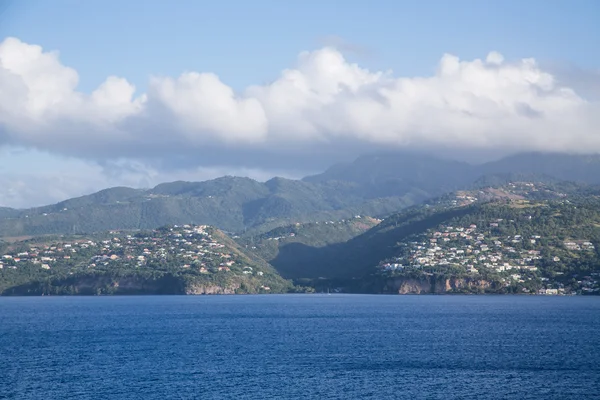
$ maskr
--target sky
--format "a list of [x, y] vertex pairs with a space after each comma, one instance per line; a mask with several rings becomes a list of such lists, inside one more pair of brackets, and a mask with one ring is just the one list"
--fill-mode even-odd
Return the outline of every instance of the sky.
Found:
[[471, 161], [480, 161], [522, 151], [600, 152], [600, 4], [597, 0], [460, 1], [444, 0], [396, 1], [270, 0], [241, 1], [75, 0], [0, 0], [0, 206], [25, 207], [47, 204], [114, 186], [151, 187], [161, 182], [177, 180], [199, 181], [225, 175], [249, 176], [262, 181], [274, 176], [296, 178], [319, 171], [336, 162], [347, 161], [365, 152], [418, 150]]

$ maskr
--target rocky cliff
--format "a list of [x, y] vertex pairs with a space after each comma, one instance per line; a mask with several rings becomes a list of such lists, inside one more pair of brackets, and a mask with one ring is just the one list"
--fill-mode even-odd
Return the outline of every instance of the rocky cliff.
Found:
[[143, 276], [137, 275], [121, 276], [99, 275], [83, 275], [52, 279], [44, 281], [36, 281], [6, 289], [0, 294], [12, 296], [61, 295], [145, 295], [170, 294], [175, 295], [183, 294], [187, 295], [236, 294], [267, 293], [279, 293], [287, 291], [288, 287], [272, 287], [266, 286], [258, 279], [233, 276], [231, 278], [218, 281], [204, 280], [189, 280], [170, 274], [165, 274], [161, 276]]
[[432, 275], [419, 278], [409, 278], [403, 277], [391, 278], [384, 284], [383, 293], [414, 294], [435, 294], [458, 293], [484, 293], [494, 289], [495, 284], [486, 280], [471, 278], [454, 277], [446, 278]]

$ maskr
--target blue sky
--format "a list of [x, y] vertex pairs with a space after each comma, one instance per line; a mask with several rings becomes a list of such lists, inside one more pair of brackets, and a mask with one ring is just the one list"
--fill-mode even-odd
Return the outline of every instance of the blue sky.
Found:
[[410, 76], [430, 74], [442, 54], [448, 52], [466, 59], [481, 57], [494, 49], [509, 59], [531, 57], [547, 62], [573, 63], [582, 67], [600, 68], [600, 2], [593, 0], [558, 1], [554, 0], [501, 1], [449, 0], [423, 0], [417, 1], [383, 0], [360, 1], [354, 0], [289, 0], [219, 1], [179, 0], [175, 2], [130, 0], [24, 0], [10, 2], [1, 20], [0, 35], [17, 37], [24, 41], [60, 51], [63, 63], [79, 70], [82, 90], [92, 90], [111, 74], [123, 76], [143, 89], [150, 74], [176, 75], [186, 70], [217, 72], [223, 80], [239, 90], [250, 84], [270, 81], [293, 62], [298, 52], [319, 47], [329, 37], [338, 37], [367, 54], [349, 54], [350, 59], [358, 59], [361, 65], [376, 70], [392, 69], [397, 73]]
[[[0, 198], [0, 205], [20, 206], [45, 203], [114, 185], [146, 186], [173, 179], [202, 180], [228, 172], [266, 179], [274, 174], [296, 177], [371, 150], [408, 147], [436, 149], [448, 153], [496, 155], [532, 150], [600, 151], [596, 117], [600, 98], [600, 0], [467, 1], [307, 0], [204, 1], [112, 0], [0, 0], [0, 173], [7, 191]], [[31, 185], [55, 179], [53, 189], [40, 192]], [[137, 87], [134, 95], [129, 94], [129, 83]], [[98, 96], [92, 94], [100, 87], [104, 88]], [[73, 88], [73, 75], [79, 83]]]

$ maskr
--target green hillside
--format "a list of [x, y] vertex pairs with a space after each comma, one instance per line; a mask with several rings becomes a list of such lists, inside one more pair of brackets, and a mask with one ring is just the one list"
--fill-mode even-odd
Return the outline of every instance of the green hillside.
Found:
[[[310, 264], [311, 260], [304, 258], [311, 253], [306, 253], [302, 250], [307, 247], [314, 248], [320, 248], [346, 242], [370, 229], [378, 224], [380, 220], [369, 217], [362, 217], [357, 215], [351, 218], [335, 221], [328, 221], [297, 224], [277, 228], [265, 233], [256, 235], [250, 234], [237, 239], [240, 244], [272, 264], [284, 277], [296, 277], [295, 271], [304, 270], [305, 264]], [[281, 248], [286, 250], [280, 252]]]
[[[344, 243], [321, 247], [290, 244], [279, 249], [279, 255], [271, 262], [296, 280], [322, 278], [356, 280], [354, 290], [374, 291], [378, 292], [391, 290], [386, 283], [397, 278], [413, 279], [466, 278], [490, 283], [489, 291], [529, 293], [542, 289], [557, 289], [593, 293], [597, 285], [597, 275], [600, 271], [600, 198], [585, 191], [584, 195], [563, 193], [543, 185], [521, 183], [499, 188], [457, 193], [443, 197], [428, 205], [415, 207], [387, 218], [370, 230]], [[303, 259], [285, 265], [286, 257], [291, 254], [303, 254]]]
[[559, 289], [569, 293], [579, 291], [592, 293], [597, 292], [600, 269], [600, 201], [597, 197], [583, 200], [545, 201], [512, 200], [504, 202], [496, 202], [469, 207], [469, 211], [463, 215], [454, 216], [435, 227], [412, 235], [399, 243], [393, 256], [379, 263], [377, 273], [389, 276], [401, 276], [417, 272], [461, 276], [479, 276], [502, 283], [502, 289], [513, 292], [536, 292], [541, 289]]
[[356, 194], [354, 185], [337, 183], [317, 184], [278, 178], [262, 183], [246, 178], [225, 177], [210, 181], [194, 183], [188, 182], [178, 182], [160, 185], [150, 190], [137, 190], [125, 188], [108, 189], [92, 195], [65, 201], [54, 205], [19, 211], [7, 211], [5, 217], [0, 216], [0, 237], [13, 237], [50, 234], [84, 234], [116, 229], [152, 229], [169, 224], [209, 224], [231, 232], [242, 232], [248, 230], [263, 232], [279, 226], [300, 222], [348, 218], [357, 214], [370, 215], [388, 214], [423, 200], [428, 196], [373, 198], [367, 193]]
[[165, 227], [155, 230], [135, 233], [113, 232], [89, 236], [53, 237], [41, 237], [13, 243], [3, 243], [0, 264], [0, 293], [4, 295], [77, 294], [208, 294], [247, 293], [282, 293], [292, 289], [291, 283], [285, 280], [265, 261], [244, 250], [222, 232], [209, 226], [184, 226]]

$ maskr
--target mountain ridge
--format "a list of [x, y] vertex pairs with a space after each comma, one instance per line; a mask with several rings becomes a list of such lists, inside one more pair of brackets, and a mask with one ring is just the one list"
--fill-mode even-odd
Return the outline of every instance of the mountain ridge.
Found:
[[475, 165], [418, 154], [401, 153], [363, 156], [351, 163], [334, 165], [323, 173], [295, 180], [276, 177], [262, 183], [248, 178], [226, 176], [203, 182], [178, 181], [160, 184], [150, 189], [137, 189], [122, 187], [105, 189], [93, 194], [65, 200], [56, 204], [22, 210], [0, 208], [0, 237], [64, 233], [89, 233], [113, 229], [149, 229], [172, 223], [193, 223], [213, 225], [230, 232], [243, 232], [249, 230], [263, 232], [289, 223], [348, 218], [354, 215], [384, 216], [404, 208], [453, 191], [518, 180], [527, 180], [541, 182], [577, 181], [587, 183], [600, 183], [600, 155], [583, 156], [549, 153], [526, 153], [483, 164]]

